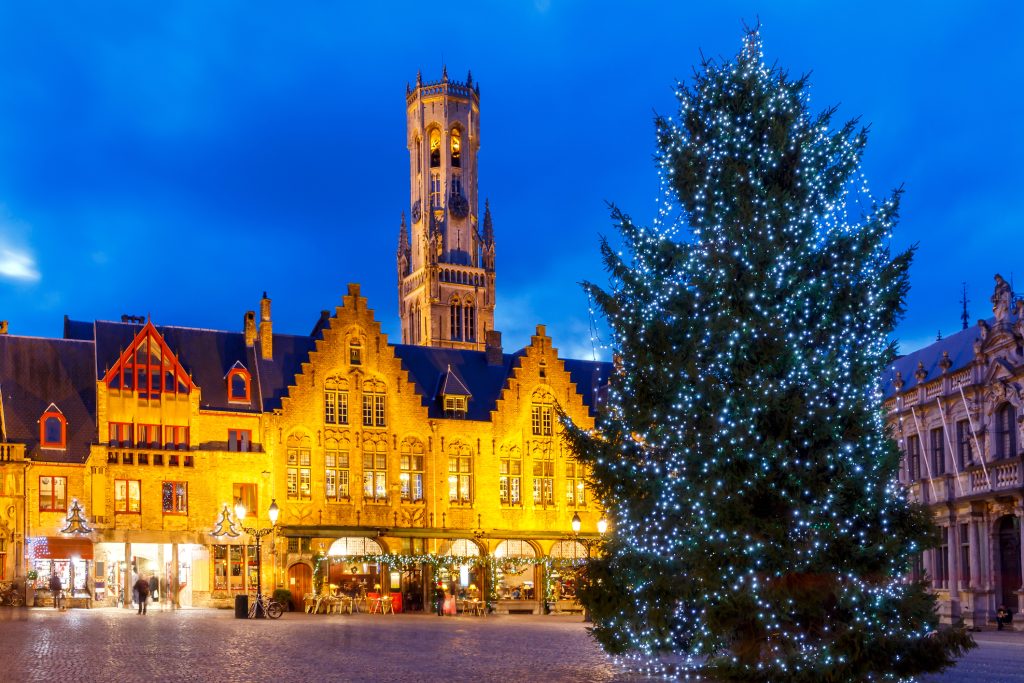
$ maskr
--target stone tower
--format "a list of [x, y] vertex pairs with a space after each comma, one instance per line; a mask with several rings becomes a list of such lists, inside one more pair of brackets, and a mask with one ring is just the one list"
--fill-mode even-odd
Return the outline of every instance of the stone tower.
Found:
[[399, 303], [403, 343], [433, 346], [484, 350], [486, 334], [494, 328], [495, 280], [495, 253], [490, 211], [486, 206], [481, 228], [478, 220], [477, 155], [479, 147], [479, 86], [473, 84], [471, 72], [464, 83], [449, 80], [445, 67], [440, 82], [424, 83], [418, 73], [415, 87], [407, 87], [407, 143], [410, 154], [410, 210], [408, 227], [403, 213], [397, 254]]

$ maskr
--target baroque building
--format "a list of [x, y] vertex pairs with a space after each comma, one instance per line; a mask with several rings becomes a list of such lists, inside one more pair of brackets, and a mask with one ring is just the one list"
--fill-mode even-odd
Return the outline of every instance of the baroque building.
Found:
[[[940, 616], [949, 623], [962, 619], [969, 628], [990, 627], [1001, 604], [1018, 614], [1024, 610], [1022, 520], [1024, 516], [1024, 332], [1024, 299], [1015, 298], [1008, 283], [998, 274], [991, 299], [993, 316], [957, 333], [897, 359], [883, 384], [886, 421], [903, 454], [900, 477], [912, 498], [929, 506], [939, 527], [939, 547], [924, 552], [913, 569], [914, 578], [926, 579], [939, 598]], [[1014, 627], [1022, 627], [1019, 617]]]
[[[423, 607], [438, 584], [454, 595], [487, 597], [500, 612], [540, 612], [551, 599], [571, 597], [572, 586], [561, 580], [546, 559], [585, 558], [603, 513], [586, 487], [586, 473], [559, 438], [558, 406], [578, 424], [592, 427], [611, 364], [562, 358], [541, 324], [525, 347], [506, 354], [494, 326], [494, 232], [487, 204], [478, 230], [479, 86], [449, 81], [446, 72], [440, 82], [406, 88], [412, 205], [408, 229], [403, 219], [398, 251], [398, 281], [402, 344], [390, 342], [357, 285], [351, 284], [336, 309], [319, 314], [307, 335], [275, 332], [267, 293], [235, 330], [195, 329], [125, 315], [118, 321], [65, 321], [63, 339], [18, 337], [0, 329], [0, 578], [24, 577], [32, 569], [42, 590], [51, 571], [59, 574], [78, 600], [127, 605], [134, 573], [156, 576], [165, 595], [186, 606], [224, 606], [256, 585], [290, 589], [298, 602], [312, 590], [316, 572], [335, 590], [392, 594], [399, 608]], [[281, 512], [262, 557], [232, 511], [238, 501], [247, 508], [246, 526], [267, 529], [271, 501]]]

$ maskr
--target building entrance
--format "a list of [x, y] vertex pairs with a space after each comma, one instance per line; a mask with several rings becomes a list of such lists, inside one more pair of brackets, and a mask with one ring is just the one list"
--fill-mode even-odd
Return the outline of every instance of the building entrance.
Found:
[[998, 523], [998, 541], [1000, 564], [1000, 577], [1001, 603], [1014, 612], [1018, 611], [1017, 592], [1022, 586], [1021, 573], [1020, 536], [1016, 518], [1010, 514], [1001, 518]]

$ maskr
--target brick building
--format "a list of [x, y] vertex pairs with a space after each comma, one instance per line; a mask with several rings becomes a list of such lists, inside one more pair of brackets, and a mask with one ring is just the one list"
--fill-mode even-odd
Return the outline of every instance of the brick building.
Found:
[[[183, 605], [225, 605], [255, 582], [257, 553], [230, 509], [239, 500], [247, 506], [246, 526], [269, 527], [267, 510], [273, 500], [281, 510], [276, 532], [263, 545], [262, 584], [307, 593], [318, 565], [331, 585], [399, 594], [408, 603], [429, 600], [430, 586], [440, 580], [453, 592], [490, 590], [500, 611], [539, 611], [543, 608], [544, 557], [582, 557], [602, 515], [585, 486], [585, 473], [560, 440], [556, 404], [581, 425], [591, 425], [610, 364], [561, 358], [541, 325], [525, 348], [505, 354], [494, 321], [495, 239], [489, 208], [480, 221], [475, 159], [479, 144], [479, 90], [470, 79], [456, 84], [445, 75], [439, 83], [418, 83], [407, 91], [411, 190], [409, 225], [402, 221], [397, 258], [402, 344], [389, 343], [357, 285], [351, 285], [334, 312], [323, 311], [307, 335], [276, 333], [267, 294], [236, 330], [210, 330], [158, 324], [139, 318], [86, 322], [65, 319], [63, 339], [37, 339], [0, 333], [0, 566], [6, 579], [37, 569], [39, 586], [54, 571], [79, 594], [112, 603], [129, 590], [134, 572], [157, 575], [164, 593], [174, 586]], [[371, 558], [394, 553], [407, 556], [505, 558], [502, 569], [489, 573], [486, 563], [408, 565]], [[76, 500], [84, 511], [80, 519], [71, 512]], [[574, 516], [583, 532], [572, 534]]]

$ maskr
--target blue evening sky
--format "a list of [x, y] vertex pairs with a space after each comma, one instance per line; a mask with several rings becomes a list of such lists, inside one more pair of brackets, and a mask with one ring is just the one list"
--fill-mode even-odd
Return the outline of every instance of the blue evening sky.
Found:
[[872, 127], [864, 171], [879, 196], [902, 183], [907, 191], [894, 246], [919, 242], [907, 317], [899, 331], [905, 352], [959, 328], [961, 281], [968, 282], [971, 320], [988, 315], [993, 273], [1013, 274], [1024, 290], [1024, 135], [1021, 131], [1024, 3], [624, 2], [561, 1], [435, 3], [225, 2], [4, 2], [0, 7], [0, 315], [16, 334], [60, 336], [63, 314], [79, 319], [117, 319], [122, 313], [150, 315], [156, 323], [237, 330], [265, 289], [274, 301], [275, 331], [307, 334], [322, 309], [335, 307], [349, 282], [360, 282], [386, 333], [398, 340], [395, 252], [400, 215], [409, 205], [404, 94], [419, 68], [427, 81], [438, 79], [445, 62], [452, 79], [463, 80], [468, 69], [481, 86], [480, 190], [491, 202], [497, 239], [498, 293], [496, 320], [508, 350], [525, 344], [536, 323], [544, 323], [563, 354], [591, 358], [587, 304], [578, 280], [607, 281], [598, 254], [598, 235], [613, 233], [605, 201], [615, 202], [642, 223], [653, 218], [659, 190], [653, 165], [653, 112], [674, 113], [673, 87], [705, 55], [733, 55], [739, 49], [743, 22], [761, 21], [766, 55], [797, 73], [812, 71], [812, 108], [840, 105], [840, 118], [859, 116]]

